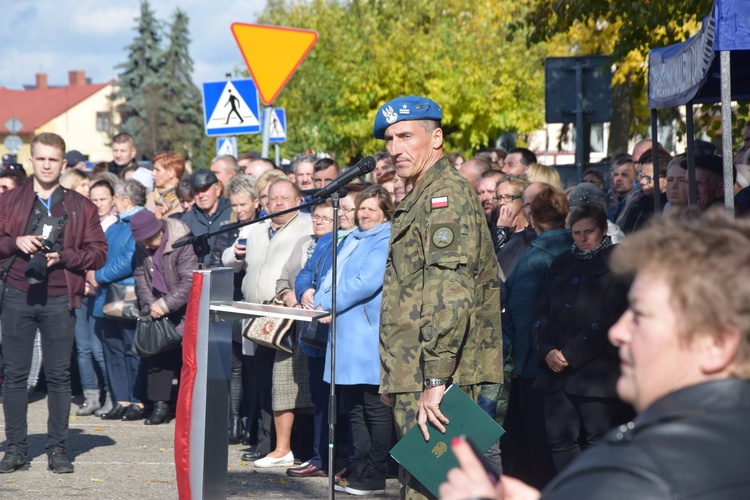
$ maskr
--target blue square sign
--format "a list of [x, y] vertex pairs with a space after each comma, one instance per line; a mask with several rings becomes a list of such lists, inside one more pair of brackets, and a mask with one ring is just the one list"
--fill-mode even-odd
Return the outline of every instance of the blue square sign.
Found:
[[281, 143], [286, 141], [287, 131], [287, 123], [284, 108], [273, 108], [272, 110], [269, 127], [269, 142], [274, 143]]
[[228, 81], [210, 82], [203, 83], [203, 103], [206, 135], [211, 136], [236, 135], [260, 133], [260, 110], [257, 89], [252, 79]]

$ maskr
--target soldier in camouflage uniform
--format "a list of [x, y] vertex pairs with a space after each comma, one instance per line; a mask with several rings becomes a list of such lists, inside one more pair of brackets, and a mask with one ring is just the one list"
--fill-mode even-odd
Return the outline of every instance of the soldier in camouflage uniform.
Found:
[[[398, 431], [402, 435], [417, 423], [428, 440], [427, 419], [442, 432], [449, 423], [438, 407], [448, 383], [459, 385], [476, 400], [481, 382], [501, 383], [503, 379], [503, 362], [498, 279], [498, 266], [483, 210], [472, 187], [450, 166], [442, 151], [441, 108], [429, 99], [411, 96], [392, 100], [381, 107], [376, 117], [373, 136], [386, 141], [386, 149], [393, 159], [399, 176], [413, 183], [414, 189], [399, 205], [394, 216], [384, 280], [380, 327], [381, 391], [392, 404]], [[402, 469], [401, 476], [402, 498], [432, 497]]]

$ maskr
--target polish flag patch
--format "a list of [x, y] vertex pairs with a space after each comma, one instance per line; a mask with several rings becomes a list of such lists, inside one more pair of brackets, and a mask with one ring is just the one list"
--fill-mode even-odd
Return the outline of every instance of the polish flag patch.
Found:
[[439, 197], [431, 198], [431, 210], [439, 208], [444, 208], [448, 207], [448, 197], [446, 196], [441, 196], [443, 197]]

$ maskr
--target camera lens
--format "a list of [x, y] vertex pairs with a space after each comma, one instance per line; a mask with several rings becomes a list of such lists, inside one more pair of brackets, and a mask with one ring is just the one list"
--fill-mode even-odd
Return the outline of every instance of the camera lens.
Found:
[[47, 260], [45, 254], [42, 252], [37, 252], [31, 258], [25, 270], [25, 279], [30, 284], [38, 284], [45, 281], [47, 274]]

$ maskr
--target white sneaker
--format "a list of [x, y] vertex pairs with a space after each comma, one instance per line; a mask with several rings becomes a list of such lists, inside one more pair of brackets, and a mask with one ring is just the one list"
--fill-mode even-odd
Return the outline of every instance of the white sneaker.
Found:
[[252, 464], [258, 468], [284, 467], [288, 467], [294, 465], [294, 457], [291, 451], [286, 455], [279, 458], [275, 458], [267, 456], [257, 460]]

